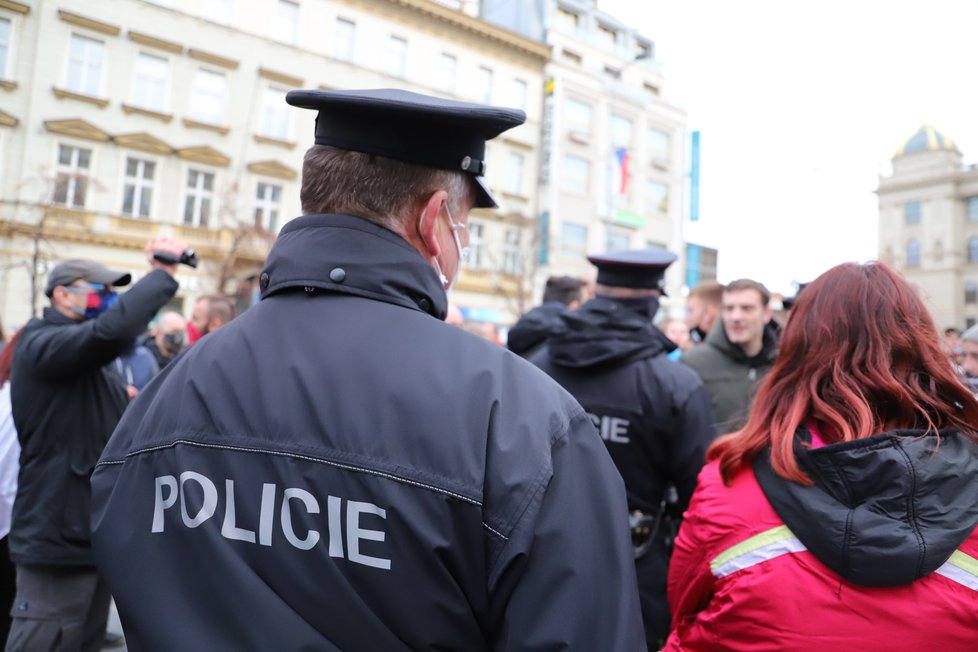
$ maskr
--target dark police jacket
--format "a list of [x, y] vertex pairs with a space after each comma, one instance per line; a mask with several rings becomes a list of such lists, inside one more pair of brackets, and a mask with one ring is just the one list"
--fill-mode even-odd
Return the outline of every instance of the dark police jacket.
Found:
[[346, 215], [310, 215], [284, 226], [262, 274], [263, 300], [233, 322], [192, 346], [141, 393], [116, 430], [93, 476], [93, 533], [97, 563], [109, 582], [132, 650], [636, 650], [643, 644], [623, 485], [589, 420], [574, 399], [523, 359], [443, 322], [447, 298], [431, 266], [401, 237], [369, 222]]
[[[704, 459], [705, 449], [715, 436], [708, 396], [694, 372], [669, 360], [665, 354], [675, 346], [647, 318], [613, 299], [597, 297], [576, 311], [561, 315], [562, 324], [544, 346], [529, 356], [529, 360], [555, 379], [582, 404], [600, 434], [625, 482], [629, 508], [652, 516], [667, 510], [675, 524], [688, 504]], [[650, 552], [637, 560], [636, 566], [646, 635], [653, 650], [669, 631], [666, 585], [669, 550], [665, 542], [667, 528], [659, 527]], [[679, 499], [664, 510], [663, 499], [669, 485], [675, 486]]]
[[12, 411], [21, 446], [20, 471], [9, 539], [11, 558], [17, 564], [93, 566], [90, 541], [90, 475], [109, 437], [129, 403], [123, 380], [110, 363], [142, 333], [155, 313], [175, 294], [178, 285], [166, 271], [156, 270], [146, 275], [99, 317], [79, 323], [50, 307], [44, 309], [42, 319], [33, 319], [24, 327], [14, 355], [11, 382]]

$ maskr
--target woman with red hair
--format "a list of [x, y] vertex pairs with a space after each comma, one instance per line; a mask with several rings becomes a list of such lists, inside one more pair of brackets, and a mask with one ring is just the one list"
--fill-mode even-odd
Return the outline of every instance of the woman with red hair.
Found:
[[978, 649], [978, 403], [960, 381], [942, 351], [934, 323], [913, 288], [883, 264], [841, 264], [822, 275], [801, 294], [784, 331], [776, 364], [760, 387], [746, 427], [713, 443], [678, 537], [670, 567], [669, 599], [673, 625], [665, 650], [903, 650], [938, 649], [942, 652]]

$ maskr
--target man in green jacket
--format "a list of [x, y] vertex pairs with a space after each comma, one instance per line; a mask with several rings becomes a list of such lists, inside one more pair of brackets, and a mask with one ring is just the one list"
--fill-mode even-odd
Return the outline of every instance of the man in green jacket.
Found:
[[685, 352], [680, 360], [698, 373], [710, 395], [718, 433], [723, 434], [737, 430], [744, 425], [758, 384], [772, 366], [777, 351], [777, 332], [772, 321], [772, 310], [769, 305], [770, 293], [761, 283], [746, 278], [731, 283], [724, 289], [721, 304], [721, 319], [714, 325], [704, 344]]

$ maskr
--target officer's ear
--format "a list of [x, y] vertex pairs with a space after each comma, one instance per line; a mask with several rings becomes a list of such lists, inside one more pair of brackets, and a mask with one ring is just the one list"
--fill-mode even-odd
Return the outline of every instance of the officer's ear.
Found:
[[417, 224], [418, 236], [428, 251], [428, 258], [440, 256], [441, 248], [438, 236], [440, 220], [439, 215], [447, 201], [448, 195], [445, 190], [438, 190], [431, 194], [425, 202]]

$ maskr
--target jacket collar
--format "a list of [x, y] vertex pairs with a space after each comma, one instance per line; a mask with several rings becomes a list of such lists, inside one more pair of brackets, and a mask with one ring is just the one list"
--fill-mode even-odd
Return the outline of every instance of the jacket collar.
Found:
[[359, 217], [339, 214], [316, 214], [299, 217], [285, 225], [269, 255], [259, 280], [263, 298], [290, 288], [301, 288], [309, 291], [322, 290], [365, 297], [429, 313], [444, 320], [447, 310], [447, 296], [435, 271], [410, 244], [392, 231]]
[[42, 320], [47, 323], [58, 325], [74, 325], [82, 322], [65, 315], [52, 306], [43, 307], [42, 314]]

